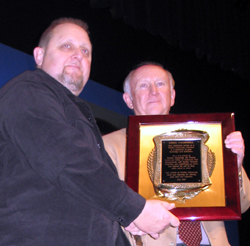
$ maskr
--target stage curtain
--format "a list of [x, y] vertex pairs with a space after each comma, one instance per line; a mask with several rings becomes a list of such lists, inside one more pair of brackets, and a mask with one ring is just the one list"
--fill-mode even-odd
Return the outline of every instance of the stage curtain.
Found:
[[178, 45], [181, 50], [194, 50], [198, 59], [206, 56], [209, 63], [218, 64], [224, 69], [233, 71], [238, 74], [244, 79], [250, 79], [250, 0], [90, 0], [91, 7], [98, 8], [110, 8], [111, 15], [115, 18], [122, 18], [125, 23], [132, 26], [137, 29], [143, 29], [154, 35], [161, 35], [166, 41], [169, 45]]

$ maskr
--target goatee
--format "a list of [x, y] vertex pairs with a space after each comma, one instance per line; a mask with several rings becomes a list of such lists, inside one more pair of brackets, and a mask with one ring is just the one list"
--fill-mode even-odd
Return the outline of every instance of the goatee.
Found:
[[72, 73], [68, 73], [64, 71], [63, 73], [59, 75], [59, 78], [58, 78], [61, 83], [72, 92], [77, 91], [75, 92], [82, 90], [83, 86], [83, 77], [82, 73], [80, 74]]

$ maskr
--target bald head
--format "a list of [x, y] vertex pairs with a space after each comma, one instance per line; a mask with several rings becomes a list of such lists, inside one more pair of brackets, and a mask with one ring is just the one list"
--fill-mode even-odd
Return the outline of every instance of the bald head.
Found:
[[170, 108], [174, 105], [175, 99], [174, 81], [171, 74], [162, 67], [162, 66], [154, 64], [147, 64], [139, 67], [132, 71], [127, 77], [124, 83], [124, 91], [123, 97], [125, 102], [130, 109], [133, 109], [136, 115], [158, 115], [169, 114]]

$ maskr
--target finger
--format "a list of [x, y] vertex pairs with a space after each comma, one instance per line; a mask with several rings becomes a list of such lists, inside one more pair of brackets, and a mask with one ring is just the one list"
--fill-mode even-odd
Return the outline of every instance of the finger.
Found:
[[236, 137], [242, 138], [242, 135], [240, 131], [233, 131], [235, 132], [230, 132], [232, 133], [228, 134], [226, 138], [228, 139], [233, 138], [238, 138]]
[[139, 231], [137, 235], [142, 236], [148, 234], [142, 231], [140, 231], [140, 233]]
[[230, 139], [225, 139], [224, 143], [227, 145], [231, 145], [244, 146], [244, 140], [241, 138], [242, 139], [238, 138], [234, 138]]
[[244, 156], [244, 152], [242, 148], [234, 147], [230, 149], [232, 150], [231, 151], [236, 154], [242, 156]]
[[176, 216], [172, 215], [171, 218], [170, 222], [170, 226], [174, 227], [178, 227], [180, 225], [180, 221], [179, 220]]
[[244, 143], [245, 142], [230, 142], [225, 144], [226, 148], [229, 148], [232, 152], [236, 154], [244, 157], [245, 148]]
[[173, 210], [171, 209], [175, 208], [175, 204], [174, 203], [170, 203], [169, 206], [169, 210]]
[[[178, 218], [171, 213], [169, 211], [170, 217], [170, 226], [175, 227], [179, 226], [180, 222]], [[163, 205], [166, 209], [170, 210], [174, 208], [175, 208], [175, 204], [174, 203], [170, 203], [164, 202]]]
[[164, 229], [158, 232], [158, 234], [160, 234], [165, 233], [163, 232], [171, 226], [169, 225], [167, 225]]
[[242, 136], [241, 132], [234, 132], [230, 133], [227, 137], [226, 136], [225, 143], [227, 142], [234, 141], [238, 141], [242, 142], [244, 141]]
[[139, 230], [135, 231], [131, 231], [129, 232], [133, 235], [137, 235], [141, 236], [147, 233], [144, 232]]
[[242, 144], [244, 142], [242, 138], [231, 138], [229, 139], [225, 139], [225, 143], [238, 143]]
[[173, 203], [163, 202], [163, 206], [168, 210], [170, 210], [174, 208], [175, 208], [175, 204]]
[[157, 233], [152, 233], [154, 234], [149, 234], [153, 239], [157, 239], [161, 236]]

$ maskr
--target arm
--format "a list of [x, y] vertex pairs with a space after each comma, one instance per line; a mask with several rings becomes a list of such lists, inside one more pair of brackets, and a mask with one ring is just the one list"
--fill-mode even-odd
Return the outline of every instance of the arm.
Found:
[[241, 212], [243, 213], [247, 211], [250, 206], [250, 182], [248, 177], [243, 167], [242, 169], [242, 187], [240, 189], [241, 208]]
[[16, 153], [20, 154], [25, 161], [25, 165], [31, 170], [38, 175], [46, 182], [66, 193], [85, 204], [94, 208], [102, 213], [111, 220], [117, 221], [126, 226], [137, 217], [142, 210], [145, 204], [145, 200], [137, 194], [128, 188], [124, 182], [120, 181], [109, 162], [105, 151], [98, 147], [99, 139], [94, 135], [93, 131], [95, 127], [68, 98], [62, 98], [55, 92], [40, 84], [33, 82], [23, 82], [27, 85], [24, 87], [19, 84], [12, 87], [4, 96], [5, 107], [1, 119], [5, 138], [12, 142], [17, 150]]
[[241, 133], [242, 132], [236, 131], [231, 133], [226, 137], [225, 142], [225, 146], [230, 149], [231, 149], [231, 151], [237, 155], [237, 157], [238, 169], [241, 170], [243, 163], [243, 161], [245, 153], [245, 149], [244, 140]]
[[163, 233], [167, 228], [171, 227], [175, 227], [179, 226], [180, 222], [178, 218], [176, 217], [171, 213], [168, 211], [175, 207], [175, 204], [173, 203], [162, 202], [157, 200], [147, 200], [144, 208], [141, 214], [137, 217], [135, 221], [133, 222], [127, 227], [125, 229], [134, 235], [140, 235], [149, 234], [152, 238], [157, 239], [159, 238], [159, 234]]
[[[166, 228], [170, 226], [176, 226], [179, 221], [175, 216], [171, 214], [168, 210], [171, 210], [174, 206], [174, 204], [170, 204], [166, 202], [162, 202], [154, 200], [148, 200], [142, 212], [134, 222], [133, 222], [127, 227], [125, 229], [134, 235], [142, 235], [148, 233], [154, 238], [158, 238], [158, 234], [162, 232]], [[121, 179], [124, 179], [125, 160], [126, 138], [126, 129], [122, 129], [109, 134], [103, 137], [106, 149], [111, 156], [118, 170], [119, 175]]]
[[124, 128], [117, 131], [108, 134], [103, 136], [103, 140], [105, 145], [105, 148], [111, 158], [117, 169], [119, 177], [121, 180], [125, 180], [125, 162], [126, 156], [125, 158], [126, 150], [126, 129]]
[[250, 204], [250, 182], [248, 177], [243, 167], [243, 162], [245, 151], [244, 139], [243, 138], [241, 132], [238, 131], [230, 133], [226, 138], [225, 141], [225, 146], [230, 149], [231, 149], [231, 151], [237, 155], [237, 160], [239, 175], [240, 190], [241, 208], [242, 213], [243, 213], [249, 208]]

